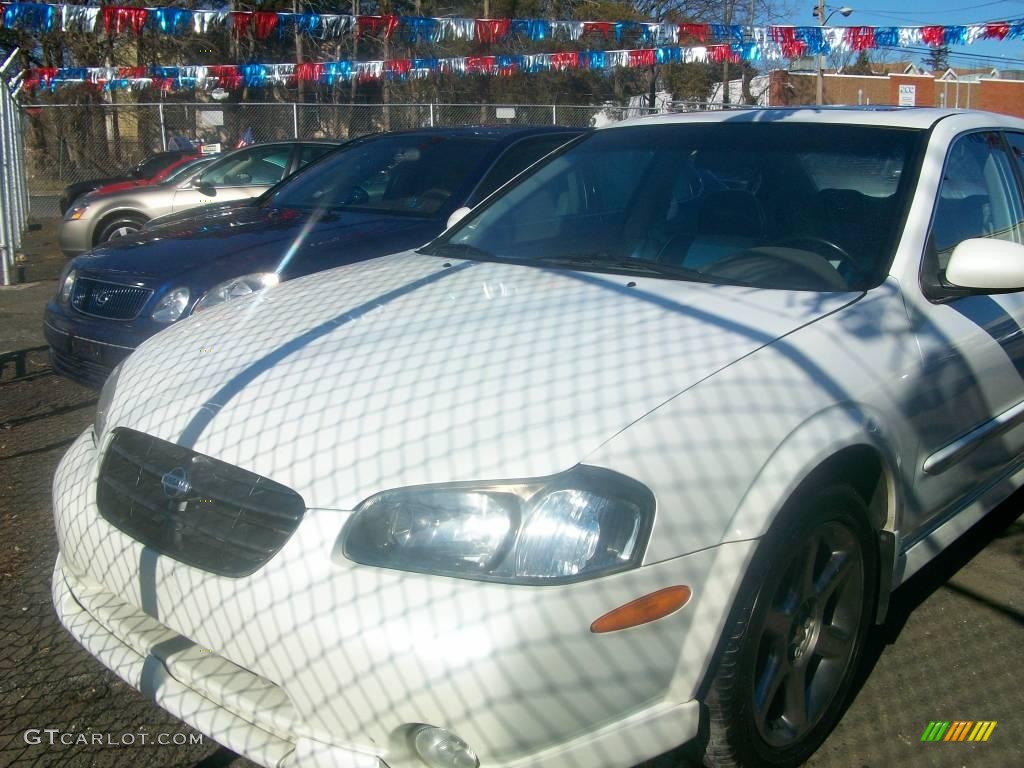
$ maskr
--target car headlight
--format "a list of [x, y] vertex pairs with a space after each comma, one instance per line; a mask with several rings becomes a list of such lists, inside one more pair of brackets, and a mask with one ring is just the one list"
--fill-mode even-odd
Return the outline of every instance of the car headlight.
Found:
[[190, 294], [189, 289], [185, 287], [180, 287], [174, 289], [161, 298], [151, 314], [151, 318], [157, 322], [168, 323], [179, 319], [187, 308]]
[[88, 204], [78, 204], [71, 207], [65, 212], [64, 219], [66, 221], [73, 221], [81, 219], [88, 209]]
[[113, 369], [104, 383], [98, 400], [94, 417], [93, 428], [94, 441], [98, 444], [106, 427], [106, 422], [114, 395], [118, 380], [123, 364], [122, 362]]
[[655, 505], [653, 494], [640, 483], [608, 470], [579, 465], [571, 471], [545, 479], [509, 483], [424, 486], [382, 492], [364, 501], [343, 528], [339, 543], [344, 555], [357, 563], [417, 572], [514, 583], [564, 583], [638, 566], [651, 529]]
[[65, 269], [65, 273], [62, 277], [58, 296], [61, 302], [67, 304], [70, 300], [77, 274], [75, 269], [71, 268], [70, 263]]
[[205, 293], [196, 304], [193, 313], [198, 312], [229, 300], [250, 295], [263, 289], [277, 285], [280, 281], [279, 275], [275, 273], [255, 273], [230, 279], [215, 286]]

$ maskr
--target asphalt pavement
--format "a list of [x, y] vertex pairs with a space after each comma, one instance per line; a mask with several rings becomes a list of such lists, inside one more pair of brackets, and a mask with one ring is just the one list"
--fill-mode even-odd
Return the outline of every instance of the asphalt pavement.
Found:
[[[130, 689], [77, 645], [59, 625], [50, 603], [49, 581], [56, 550], [50, 508], [50, 481], [59, 458], [71, 441], [91, 423], [96, 394], [54, 375], [47, 363], [41, 331], [43, 305], [56, 289], [56, 278], [64, 262], [56, 248], [52, 221], [26, 236], [25, 285], [0, 289], [0, 679], [0, 766], [119, 766], [217, 768], [249, 768], [251, 764], [210, 741], [162, 746], [151, 743], [162, 733], [197, 739], [199, 735]], [[1018, 494], [989, 516], [957, 544], [895, 593], [887, 623], [875, 631], [855, 696], [836, 731], [808, 764], [820, 768], [1024, 766], [1024, 549], [1023, 494]], [[921, 736], [931, 721], [984, 721], [997, 721], [988, 742], [921, 742]], [[60, 733], [51, 746], [46, 728]], [[133, 735], [133, 745], [123, 744], [128, 733]]]

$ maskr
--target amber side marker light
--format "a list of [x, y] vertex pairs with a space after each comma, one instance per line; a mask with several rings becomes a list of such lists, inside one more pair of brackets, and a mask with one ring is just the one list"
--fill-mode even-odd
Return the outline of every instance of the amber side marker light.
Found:
[[593, 633], [603, 633], [615, 631], [651, 622], [669, 615], [683, 607], [688, 601], [692, 592], [688, 586], [673, 586], [657, 591], [636, 599], [609, 612], [594, 621], [590, 628]]

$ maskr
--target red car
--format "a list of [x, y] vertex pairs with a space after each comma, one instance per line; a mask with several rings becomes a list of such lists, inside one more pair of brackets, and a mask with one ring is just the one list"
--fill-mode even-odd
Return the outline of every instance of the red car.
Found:
[[128, 181], [150, 179], [169, 165], [175, 163], [183, 158], [194, 158], [199, 156], [199, 151], [196, 147], [183, 150], [181, 149], [156, 153], [144, 159], [130, 170], [117, 176], [91, 179], [70, 184], [64, 190], [59, 202], [60, 211], [62, 216], [79, 197], [95, 190], [104, 185]]
[[149, 178], [133, 179], [107, 184], [96, 189], [92, 194], [102, 194], [157, 184], [165, 180], [185, 166], [190, 164], [203, 157], [199, 153], [192, 155], [184, 155]]

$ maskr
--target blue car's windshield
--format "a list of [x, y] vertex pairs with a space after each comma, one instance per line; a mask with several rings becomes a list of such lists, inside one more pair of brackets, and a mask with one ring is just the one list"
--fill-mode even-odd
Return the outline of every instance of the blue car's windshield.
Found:
[[631, 272], [700, 281], [785, 289], [827, 291], [862, 290], [883, 280], [894, 252], [915, 179], [917, 162], [926, 134], [918, 130], [816, 123], [759, 123], [749, 122], [649, 124], [597, 131], [538, 168], [423, 250], [444, 257], [510, 260], [541, 266]]
[[411, 133], [377, 137], [358, 142], [330, 154], [304, 172], [286, 181], [261, 201], [262, 205], [275, 208], [349, 210], [426, 217], [432, 216], [446, 206], [452, 194], [466, 184], [468, 175], [479, 166], [485, 155], [494, 148], [494, 139], [481, 136], [450, 136]]

